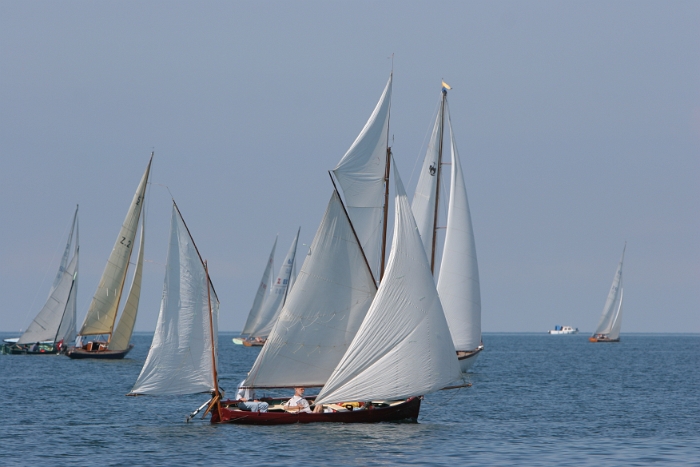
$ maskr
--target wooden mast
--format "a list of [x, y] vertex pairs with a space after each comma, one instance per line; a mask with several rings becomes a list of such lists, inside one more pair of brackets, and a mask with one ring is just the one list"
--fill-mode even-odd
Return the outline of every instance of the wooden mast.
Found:
[[438, 223], [438, 214], [440, 187], [443, 147], [444, 125], [444, 110], [447, 92], [447, 90], [443, 85], [442, 92], [442, 98], [440, 111], [441, 113], [441, 124], [439, 138], [439, 146], [437, 166], [437, 174], [436, 191], [434, 213], [433, 228], [432, 247], [430, 264], [432, 273], [434, 274], [437, 237]]
[[219, 417], [221, 419], [220, 408], [220, 404], [218, 404], [220, 397], [220, 393], [218, 383], [218, 378], [216, 360], [215, 337], [213, 327], [213, 313], [211, 304], [210, 281], [207, 262], [206, 260], [202, 262], [205, 270], [208, 302], [211, 345], [213, 376], [213, 380], [215, 392], [210, 409], [215, 403]]
[[[389, 131], [390, 123], [390, 117], [391, 103], [390, 101], [387, 122], [387, 126], [386, 159], [384, 180], [385, 184], [385, 190], [383, 214], [382, 245], [381, 251], [380, 270], [379, 280], [381, 283], [385, 270], [386, 243], [387, 235], [388, 209], [389, 199], [389, 183], [391, 159], [392, 153], [389, 144], [389, 139], [390, 135]], [[390, 76], [393, 82], [393, 53], [392, 56], [392, 71]]]

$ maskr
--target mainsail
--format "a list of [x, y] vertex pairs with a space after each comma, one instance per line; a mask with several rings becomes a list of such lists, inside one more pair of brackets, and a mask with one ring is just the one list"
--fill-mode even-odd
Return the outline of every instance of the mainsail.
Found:
[[255, 298], [244, 327], [241, 333], [244, 336], [251, 336], [254, 325], [258, 322], [260, 311], [267, 293], [270, 289], [270, 277], [274, 262], [274, 258], [277, 242], [277, 238], [276, 238], [269, 256], [269, 258], [258, 288]]
[[99, 284], [79, 333], [82, 336], [89, 335], [112, 334], [125, 281], [139, 221], [142, 213], [148, 179], [153, 157], [153, 153], [147, 167], [137, 188], [127, 214], [107, 263]]
[[594, 335], [603, 335], [609, 339], [614, 340], [619, 338], [622, 312], [623, 282], [622, 284], [622, 269], [626, 245], [625, 243], [620, 261], [611, 285], [602, 314]]
[[350, 346], [317, 397], [316, 404], [345, 401], [359, 401], [408, 398], [436, 391], [461, 378], [460, 368], [423, 245], [400, 178], [395, 170], [396, 199], [394, 235], [386, 272], [367, 314]]
[[384, 219], [386, 170], [388, 162], [388, 133], [392, 83], [391, 75], [381, 97], [369, 119], [361, 132], [333, 171], [342, 188], [348, 213], [369, 263], [375, 277], [379, 277]]
[[326, 381], [350, 344], [365, 315], [376, 292], [376, 286], [364, 256], [338, 194], [334, 191], [299, 274], [273, 329], [248, 375], [244, 385], [251, 387], [271, 387], [322, 386]]
[[[20, 337], [17, 343], [22, 344], [51, 341], [56, 342], [63, 340], [67, 342], [74, 339], [76, 324], [76, 306], [78, 271], [79, 246], [78, 233], [78, 207], [76, 207], [72, 225], [57, 274], [46, 302], [40, 311], [26, 330]], [[68, 263], [74, 234], [75, 238], [72, 257]]]
[[300, 230], [299, 229], [281, 266], [278, 274], [263, 302], [256, 322], [253, 326], [250, 335], [256, 337], [267, 337], [271, 331], [278, 317], [287, 296], [288, 288], [292, 275]]
[[169, 245], [162, 302], [153, 341], [143, 368], [130, 394], [173, 395], [200, 393], [210, 393], [218, 389], [215, 381], [219, 302], [199, 253], [179, 211], [173, 202]]
[[448, 122], [451, 138], [451, 176], [450, 195], [445, 240], [437, 288], [456, 350], [467, 351], [475, 349], [481, 344], [481, 305], [479, 276], [474, 235], [464, 179], [450, 119], [448, 113]]

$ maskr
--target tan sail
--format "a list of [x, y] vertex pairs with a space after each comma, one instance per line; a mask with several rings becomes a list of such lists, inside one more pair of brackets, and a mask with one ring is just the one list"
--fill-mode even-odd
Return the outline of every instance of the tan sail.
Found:
[[126, 277], [137, 228], [143, 205], [153, 154], [151, 154], [151, 158], [139, 184], [100, 281], [79, 334], [86, 335], [112, 334], [113, 329]]
[[137, 315], [141, 289], [143, 260], [144, 254], [145, 222], [145, 216], [142, 221], [137, 262], [128, 297], [120, 318], [116, 329], [113, 334], [108, 347], [109, 350], [119, 351], [128, 349], [130, 340], [133, 332]]

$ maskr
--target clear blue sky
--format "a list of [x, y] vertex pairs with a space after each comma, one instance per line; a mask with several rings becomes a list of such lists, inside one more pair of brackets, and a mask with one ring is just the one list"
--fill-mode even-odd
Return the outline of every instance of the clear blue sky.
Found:
[[628, 244], [624, 271], [625, 305], [623, 332], [700, 332], [700, 2], [556, 1], [356, 2], [307, 2], [36, 1], [0, 3], [0, 320], [0, 331], [24, 329], [45, 301], [75, 205], [80, 204], [81, 251], [78, 322], [84, 316], [151, 150], [156, 150], [148, 200], [145, 277], [137, 330], [153, 331], [160, 304], [170, 211], [169, 186], [208, 265], [221, 300], [220, 330], [241, 329], [275, 236], [279, 232], [278, 263], [301, 225], [300, 258], [313, 237], [332, 190], [328, 175], [362, 128], [386, 84], [394, 53], [394, 91], [390, 126], [397, 165], [411, 195], [418, 177], [412, 170], [423, 153], [443, 78], [453, 87], [449, 99], [473, 217], [481, 279], [484, 331], [544, 331], [556, 324], [570, 324], [591, 332], [597, 323], [625, 240]]

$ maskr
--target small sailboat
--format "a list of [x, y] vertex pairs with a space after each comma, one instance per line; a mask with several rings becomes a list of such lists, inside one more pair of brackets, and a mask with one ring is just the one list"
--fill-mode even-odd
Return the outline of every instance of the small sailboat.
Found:
[[76, 332], [76, 303], [78, 284], [78, 268], [79, 246], [78, 221], [78, 207], [76, 207], [71, 228], [58, 271], [46, 302], [40, 311], [26, 330], [19, 338], [5, 339], [0, 351], [6, 354], [56, 354], [67, 349], [68, 343], [74, 340]]
[[438, 234], [438, 218], [442, 177], [444, 128], [446, 122], [450, 133], [451, 167], [450, 193], [442, 259], [439, 269], [437, 287], [463, 373], [472, 367], [483, 347], [481, 332], [481, 304], [479, 275], [474, 236], [465, 183], [456, 144], [447, 102], [447, 91], [452, 88], [443, 82], [440, 105], [412, 203], [412, 207], [424, 247], [429, 258], [431, 271], [435, 272], [437, 264]]
[[601, 317], [595, 332], [589, 339], [590, 342], [619, 342], [622, 315], [623, 293], [622, 270], [623, 263], [626, 246], [625, 242], [622, 255], [611, 286]]
[[[81, 340], [81, 344], [68, 350], [67, 355], [74, 359], [89, 358], [112, 359], [121, 359], [134, 347], [130, 342], [137, 315], [140, 296], [144, 253], [145, 219], [142, 215], [146, 191], [153, 156], [153, 152], [135, 193], [123, 224], [117, 238], [82, 326], [78, 334]], [[129, 292], [116, 329], [115, 325], [135, 241], [139, 221], [141, 221], [141, 229], [136, 264]], [[93, 339], [82, 345], [82, 338], [88, 336], [107, 336], [107, 340]]]
[[173, 201], [169, 243], [162, 301], [154, 336], [147, 358], [134, 386], [128, 395], [178, 395], [204, 393], [212, 393], [212, 398], [207, 404], [210, 411], [220, 399], [217, 372], [217, 345], [219, 301], [209, 276], [206, 262], [201, 257], [188, 228], [175, 202]]
[[[241, 334], [242, 338], [240, 343], [245, 346], [263, 346], [273, 327], [285, 302], [294, 278], [297, 244], [300, 230], [299, 229], [274, 281], [270, 285], [269, 280], [277, 239], [275, 242], [255, 299], [244, 328]], [[237, 343], [235, 337], [233, 343]]]

